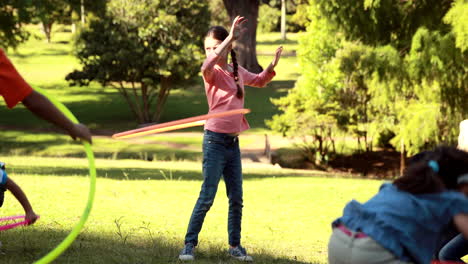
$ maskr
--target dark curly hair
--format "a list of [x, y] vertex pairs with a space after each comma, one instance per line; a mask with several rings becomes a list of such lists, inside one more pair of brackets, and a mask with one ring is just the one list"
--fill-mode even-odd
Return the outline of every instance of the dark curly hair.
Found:
[[468, 152], [452, 147], [444, 146], [440, 146], [431, 151], [424, 151], [412, 157], [409, 161], [409, 165], [402, 176], [393, 182], [398, 189], [415, 194], [434, 193], [440, 192], [446, 190], [454, 190], [458, 187], [457, 180], [458, 176], [468, 173]]

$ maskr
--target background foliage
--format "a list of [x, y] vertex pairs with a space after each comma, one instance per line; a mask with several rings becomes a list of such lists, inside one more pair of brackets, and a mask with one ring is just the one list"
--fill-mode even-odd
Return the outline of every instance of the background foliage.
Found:
[[198, 74], [200, 64], [203, 58], [202, 40], [209, 22], [208, 7], [206, 3], [183, 0], [167, 2], [142, 0], [136, 1], [114, 0], [109, 3], [108, 11], [106, 16], [93, 19], [78, 37], [75, 51], [83, 66], [83, 70], [75, 70], [66, 77], [74, 84], [88, 85], [90, 81], [97, 81], [104, 85], [110, 85], [116, 88], [126, 100], [139, 123], [158, 122], [171, 89], [185, 84]]
[[301, 76], [287, 97], [274, 101], [283, 112], [268, 122], [272, 129], [290, 136], [313, 136], [308, 149], [317, 150], [324, 160], [329, 150], [324, 145], [333, 145], [333, 134], [346, 133], [364, 143], [361, 148], [370, 151], [375, 143], [385, 138], [396, 148], [411, 154], [441, 142], [454, 143], [458, 132], [458, 123], [468, 115], [468, 99], [466, 33], [462, 29], [468, 18], [464, 1], [333, 1], [312, 0], [308, 9], [310, 23], [298, 49]]

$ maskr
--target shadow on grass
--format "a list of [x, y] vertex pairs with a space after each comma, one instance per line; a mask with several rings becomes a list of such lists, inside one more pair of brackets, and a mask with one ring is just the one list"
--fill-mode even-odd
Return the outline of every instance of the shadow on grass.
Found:
[[269, 40], [261, 41], [257, 41], [257, 45], [280, 45], [293, 44], [297, 44], [297, 40], [285, 39], [286, 40], [278, 39], [273, 41]]
[[[172, 180], [176, 181], [181, 180], [191, 180], [202, 181], [201, 162], [199, 170], [170, 169], [154, 167], [156, 168], [140, 168], [136, 167], [118, 168], [97, 168], [97, 178], [106, 178], [118, 180]], [[50, 166], [44, 166], [36, 167], [25, 165], [15, 165], [14, 167], [10, 167], [9, 171], [16, 174], [30, 174], [48, 176], [58, 175], [59, 176], [80, 176], [87, 177], [89, 173], [88, 168], [77, 168]], [[258, 179], [287, 177], [304, 176], [304, 173], [290, 171], [282, 172], [279, 170], [274, 173], [270, 171], [264, 173], [250, 172], [244, 172], [243, 177], [244, 180]], [[309, 172], [307, 175], [312, 176]], [[318, 176], [324, 176], [316, 174]]]
[[56, 57], [59, 56], [64, 56], [69, 55], [69, 52], [65, 50], [59, 50], [51, 48], [50, 49], [42, 50], [42, 52], [34, 52], [22, 53], [16, 52], [14, 53], [14, 57], [16, 57], [22, 59], [41, 56], [41, 57], [46, 56]]
[[[167, 147], [154, 149], [152, 146], [145, 150], [143, 144], [133, 146], [131, 145], [109, 150], [95, 146], [93, 150], [95, 158], [118, 160], [119, 159], [128, 159], [148, 161], [200, 161], [202, 158], [202, 152], [188, 149]], [[49, 140], [42, 140], [39, 142], [32, 142], [30, 141], [24, 142], [7, 139], [1, 139], [2, 145], [0, 149], [0, 155], [22, 155], [46, 157], [69, 158], [82, 158], [87, 157], [80, 144], [73, 144], [67, 139], [56, 138]], [[56, 149], [53, 147], [61, 147], [62, 145], [67, 147]], [[155, 144], [155, 146], [160, 146]]]
[[[268, 86], [275, 89], [290, 89], [294, 87], [296, 81], [294, 80], [274, 80], [270, 82]], [[284, 96], [286, 94], [283, 92], [277, 92], [273, 94], [272, 93], [272, 97]]]
[[[71, 264], [94, 263], [142, 263], [146, 264], [181, 263], [177, 258], [181, 247], [181, 242], [170, 241], [164, 236], [164, 232], [154, 231], [147, 227], [135, 227], [135, 229], [146, 229], [141, 234], [133, 234], [127, 233], [119, 236], [118, 232], [110, 234], [103, 234], [99, 235], [82, 232], [66, 251], [53, 262], [55, 263], [67, 263]], [[63, 231], [58, 228], [48, 226], [44, 229], [38, 229], [33, 227], [19, 228], [0, 233], [0, 238], [3, 242], [2, 253], [0, 259], [1, 264], [12, 264], [31, 263], [38, 260], [47, 254], [54, 248], [68, 235], [68, 231]], [[232, 261], [227, 255], [224, 248], [220, 245], [211, 247], [207, 250], [202, 249], [197, 252], [197, 259], [194, 263], [238, 263], [237, 259]], [[278, 256], [274, 256], [270, 253], [262, 253], [258, 255], [253, 254], [256, 263], [269, 264], [275, 263], [280, 264], [308, 264], [303, 262]], [[265, 250], [256, 249], [261, 252]]]

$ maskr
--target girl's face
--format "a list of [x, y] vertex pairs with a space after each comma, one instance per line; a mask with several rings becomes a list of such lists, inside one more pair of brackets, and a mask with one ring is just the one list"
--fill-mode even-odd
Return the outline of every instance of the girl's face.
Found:
[[[221, 40], [218, 40], [210, 36], [207, 36], [204, 41], [204, 45], [206, 56], [207, 56], [213, 52], [222, 42]], [[218, 54], [221, 55], [222, 57], [226, 57], [227, 53], [225, 54]]]

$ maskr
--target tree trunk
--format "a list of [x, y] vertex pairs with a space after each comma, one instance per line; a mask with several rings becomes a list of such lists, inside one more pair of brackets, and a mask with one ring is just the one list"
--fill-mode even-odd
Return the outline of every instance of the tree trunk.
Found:
[[235, 48], [238, 53], [237, 59], [239, 64], [251, 72], [258, 73], [264, 69], [259, 65], [256, 54], [256, 35], [258, 15], [260, 0], [223, 0], [225, 6], [232, 22], [237, 15], [243, 16], [248, 20], [246, 24], [247, 30], [243, 36], [235, 42]]
[[47, 22], [42, 22], [42, 28], [46, 38], [48, 44], [49, 43], [51, 42], [51, 31], [53, 23], [52, 22], [46, 23]]
[[76, 33], [76, 24], [74, 21], [71, 25], [71, 31], [73, 35]]
[[406, 166], [405, 159], [406, 161], [406, 154], [404, 142], [405, 141], [401, 140], [401, 145], [400, 162], [400, 176], [402, 176], [405, 170]]
[[80, 7], [81, 19], [81, 23], [83, 27], [86, 21], [85, 18], [85, 13], [84, 0], [81, 0], [80, 3]]
[[286, 0], [281, 0], [281, 36], [282, 40], [286, 40]]
[[152, 121], [154, 122], [158, 122], [161, 116], [165, 104], [170, 93], [171, 87], [171, 82], [170, 78], [166, 77], [162, 77], [160, 85], [160, 87], [156, 104], [156, 109], [153, 116]]

